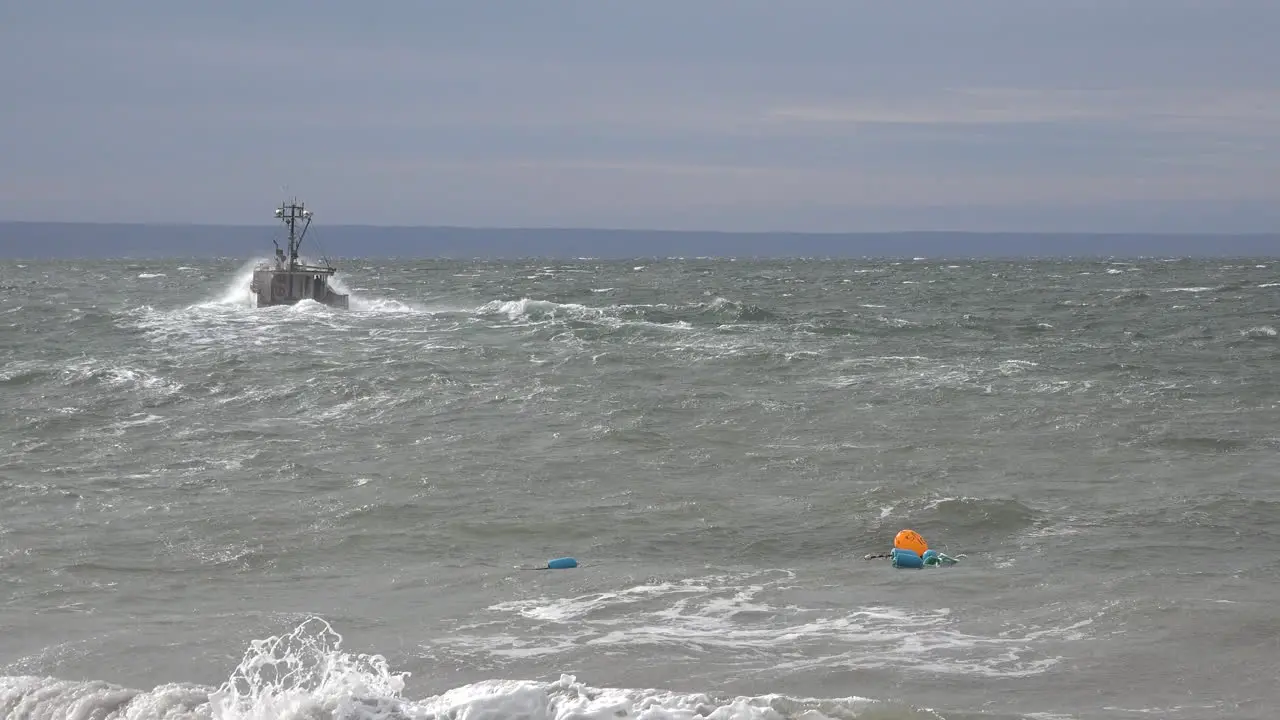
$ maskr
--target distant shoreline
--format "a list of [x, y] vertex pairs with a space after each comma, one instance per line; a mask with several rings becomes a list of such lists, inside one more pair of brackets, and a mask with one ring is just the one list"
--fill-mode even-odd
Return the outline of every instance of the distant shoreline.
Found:
[[[770, 258], [972, 258], [976, 259], [1057, 258], [1224, 257], [1263, 258], [1280, 256], [1280, 233], [1195, 233], [959, 231], [799, 232], [561, 228], [502, 228], [417, 226], [328, 225], [314, 227], [304, 246], [304, 254], [368, 258], [385, 257], [479, 259], [560, 258], [592, 257], [602, 260], [637, 258], [699, 257]], [[271, 255], [273, 239], [280, 240], [280, 228], [273, 225], [230, 225], [0, 221], [0, 259], [110, 258], [255, 257]]]

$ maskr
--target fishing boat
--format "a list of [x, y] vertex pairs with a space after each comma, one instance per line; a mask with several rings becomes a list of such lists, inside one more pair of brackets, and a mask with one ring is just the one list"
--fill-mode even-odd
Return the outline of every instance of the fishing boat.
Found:
[[326, 258], [322, 259], [323, 265], [308, 265], [300, 261], [298, 254], [303, 238], [311, 225], [312, 211], [296, 200], [283, 204], [274, 213], [288, 228], [287, 254], [273, 238], [276, 249], [274, 261], [261, 264], [254, 269], [249, 291], [255, 295], [257, 307], [292, 305], [304, 300], [313, 300], [327, 306], [344, 309], [349, 308], [349, 295], [337, 293], [329, 284], [337, 269]]

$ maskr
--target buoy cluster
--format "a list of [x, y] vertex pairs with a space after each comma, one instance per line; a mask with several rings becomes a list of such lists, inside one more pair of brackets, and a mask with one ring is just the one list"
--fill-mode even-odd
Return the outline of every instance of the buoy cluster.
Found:
[[897, 534], [894, 539], [894, 547], [890, 554], [892, 566], [896, 568], [918, 569], [928, 566], [936, 566], [944, 564], [954, 564], [956, 559], [934, 550], [928, 548], [927, 543], [921, 535], [912, 529], [904, 529]]

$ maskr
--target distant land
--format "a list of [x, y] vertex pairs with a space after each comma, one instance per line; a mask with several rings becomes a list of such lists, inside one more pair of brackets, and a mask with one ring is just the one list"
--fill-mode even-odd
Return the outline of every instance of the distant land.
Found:
[[[1079, 257], [1280, 257], [1280, 234], [1221, 234], [909, 231], [848, 233], [730, 232], [655, 230], [462, 228], [458, 227], [400, 227], [339, 225], [312, 228], [304, 242], [303, 254], [313, 258], [323, 253], [332, 257], [477, 258], [566, 258], [587, 257], [603, 259], [689, 257], [782, 258], [786, 257], [973, 258]], [[273, 254], [272, 238], [283, 243], [284, 231], [279, 225], [247, 226], [25, 222], [0, 222], [0, 257], [12, 259], [93, 258], [265, 257]]]

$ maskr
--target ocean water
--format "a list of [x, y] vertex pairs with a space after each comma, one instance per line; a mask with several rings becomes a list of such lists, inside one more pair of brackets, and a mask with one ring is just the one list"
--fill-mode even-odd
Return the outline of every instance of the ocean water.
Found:
[[[246, 259], [0, 263], [0, 718], [450, 718], [454, 719], [773, 718], [1274, 718], [1280, 715], [1280, 376], [1280, 271], [1272, 259], [1079, 261], [649, 259], [503, 262], [358, 260], [343, 262], [338, 284], [352, 293], [352, 309], [251, 307]], [[906, 527], [960, 560], [956, 566], [907, 571], [875, 558]], [[576, 570], [538, 570], [560, 555], [578, 558]]]

